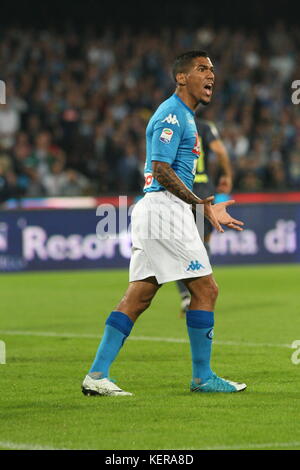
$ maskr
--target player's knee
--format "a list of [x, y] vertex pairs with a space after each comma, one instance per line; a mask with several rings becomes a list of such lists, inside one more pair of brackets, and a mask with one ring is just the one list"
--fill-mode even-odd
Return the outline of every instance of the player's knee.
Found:
[[213, 280], [211, 281], [209, 288], [210, 292], [210, 296], [213, 301], [216, 301], [218, 296], [219, 290], [217, 283]]
[[192, 298], [196, 303], [200, 302], [201, 303], [205, 300], [212, 304], [216, 302], [218, 295], [218, 287], [214, 279], [213, 278], [210, 278], [201, 280], [201, 284], [198, 285], [196, 289], [193, 290], [192, 294]]
[[146, 298], [141, 298], [136, 304], [135, 310], [137, 315], [139, 315], [145, 311], [150, 305], [151, 304], [152, 298], [148, 297], [144, 297]]
[[146, 296], [139, 296], [138, 298], [136, 297], [132, 297], [128, 299], [128, 298], [124, 300], [118, 305], [118, 309], [125, 312], [126, 313], [128, 313], [136, 318], [140, 315], [149, 307], [151, 303], [152, 297]]

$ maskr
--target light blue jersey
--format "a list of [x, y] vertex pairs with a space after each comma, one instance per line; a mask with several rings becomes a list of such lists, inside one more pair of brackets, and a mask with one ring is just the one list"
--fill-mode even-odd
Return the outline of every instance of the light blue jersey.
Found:
[[172, 168], [187, 187], [192, 190], [197, 161], [200, 154], [201, 147], [194, 118], [194, 112], [175, 94], [161, 104], [153, 115], [148, 124], [146, 131], [146, 146], [145, 181], [144, 192], [149, 192], [165, 190], [152, 175], [152, 161], [160, 161], [169, 163]]

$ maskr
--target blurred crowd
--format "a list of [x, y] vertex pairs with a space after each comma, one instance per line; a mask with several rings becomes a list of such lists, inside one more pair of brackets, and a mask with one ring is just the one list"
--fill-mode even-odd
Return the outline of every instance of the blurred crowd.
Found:
[[[0, 78], [6, 82], [7, 105], [0, 105], [0, 202], [10, 197], [70, 196], [139, 193], [143, 186], [143, 171], [145, 156], [145, 128], [149, 118], [158, 105], [174, 91], [174, 83], [169, 70], [176, 55], [190, 49], [203, 49], [208, 51], [216, 69], [216, 84], [212, 103], [201, 110], [203, 118], [215, 121], [229, 154], [234, 171], [234, 191], [251, 191], [294, 190], [300, 188], [300, 107], [291, 103], [292, 82], [300, 78], [300, 30], [278, 23], [261, 34], [245, 30], [231, 31], [225, 27], [217, 30], [208, 24], [196, 30], [163, 28], [159, 35], [149, 32], [134, 32], [127, 28], [122, 30], [87, 28], [79, 33], [69, 28], [64, 32], [8, 28], [0, 33]], [[212, 177], [217, 174], [215, 157], [211, 155], [209, 159]]]

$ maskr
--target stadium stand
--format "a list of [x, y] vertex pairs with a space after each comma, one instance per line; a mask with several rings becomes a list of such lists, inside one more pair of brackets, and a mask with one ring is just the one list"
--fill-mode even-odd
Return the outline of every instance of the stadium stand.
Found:
[[[300, 77], [299, 58], [300, 28], [286, 26], [284, 22], [278, 20], [276, 25], [258, 34], [247, 30], [207, 25], [199, 28], [162, 28], [159, 35], [146, 30], [133, 32], [127, 27], [115, 29], [107, 27], [100, 31], [91, 27], [80, 33], [68, 25], [64, 30], [9, 27], [1, 32], [0, 53], [1, 79], [6, 82], [7, 104], [0, 107], [0, 202], [12, 197], [71, 196], [114, 194], [138, 194], [143, 187], [144, 145], [144, 133], [148, 118], [159, 103], [173, 92], [174, 86], [169, 70], [174, 56], [185, 50], [195, 48], [207, 50], [215, 65], [217, 78], [213, 102], [207, 109], [203, 108], [203, 117], [216, 123], [229, 153], [234, 171], [234, 192], [283, 191], [300, 189], [300, 108], [291, 102], [291, 83]], [[216, 174], [216, 164], [212, 154], [210, 161], [210, 173]]]

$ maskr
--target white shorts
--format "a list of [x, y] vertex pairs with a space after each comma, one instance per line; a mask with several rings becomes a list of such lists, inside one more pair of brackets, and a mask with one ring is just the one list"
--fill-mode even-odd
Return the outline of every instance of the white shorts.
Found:
[[191, 208], [189, 205], [167, 191], [148, 192], [134, 207], [131, 218], [132, 252], [129, 271], [129, 282], [140, 280], [154, 276], [159, 284], [182, 279], [205, 276], [211, 274], [212, 270], [207, 253], [198, 231]]

